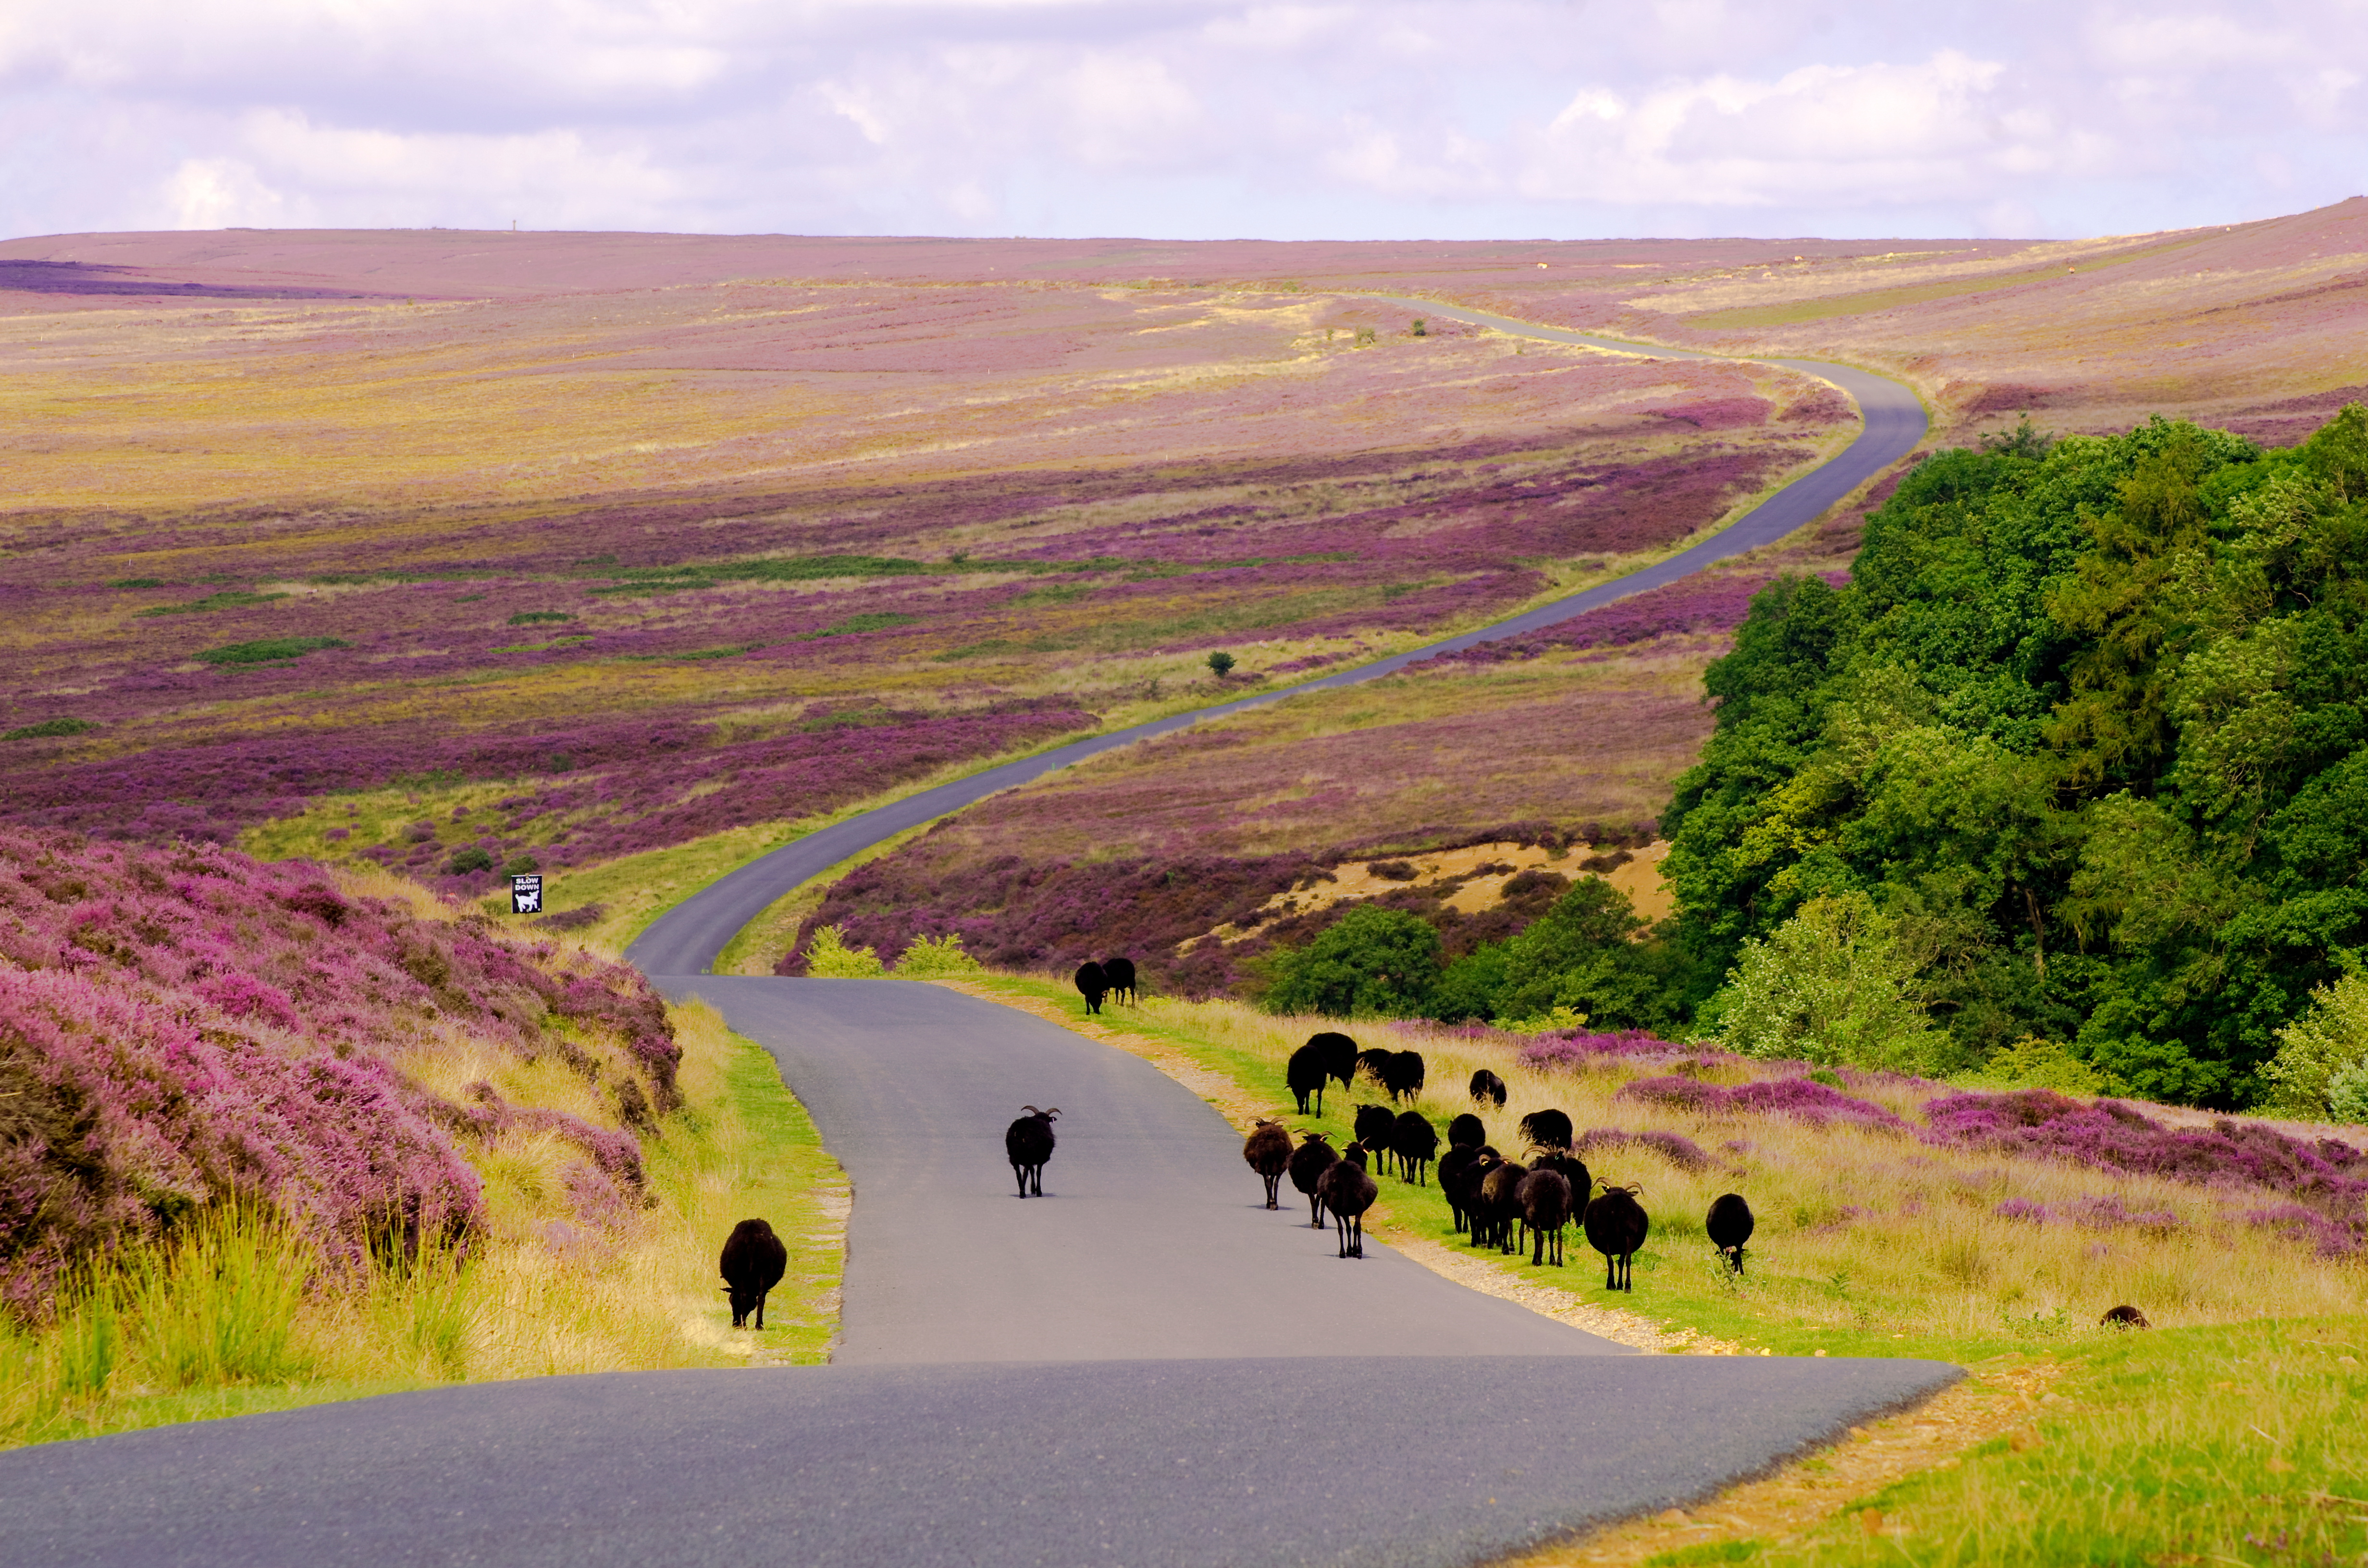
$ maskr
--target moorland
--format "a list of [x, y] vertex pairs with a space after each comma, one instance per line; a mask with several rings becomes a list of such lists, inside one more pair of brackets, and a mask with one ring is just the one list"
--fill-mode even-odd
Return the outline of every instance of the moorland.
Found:
[[[9, 1170], [10, 1441], [469, 1377], [816, 1356], [829, 1338], [842, 1189], [798, 1108], [710, 1012], [665, 1006], [616, 956], [650, 918], [721, 872], [825, 822], [994, 761], [1463, 631], [1670, 553], [1848, 442], [1853, 410], [1825, 382], [1754, 359], [1668, 360], [1520, 341], [1427, 316], [1428, 301], [1725, 355], [1846, 359], [1914, 385], [1934, 417], [1929, 447], [1779, 546], [1555, 628], [1179, 733], [993, 799], [789, 894], [726, 957], [746, 972], [895, 967], [1051, 1009], [1050, 971], [1124, 947], [1161, 994], [1107, 1030], [1273, 1113], [1280, 1054], [1327, 1017], [1432, 1054], [1434, 1113], [1473, 1064], [1577, 1116], [1607, 1171], [1647, 1183], [1660, 1229], [1622, 1324], [1579, 1277], [1470, 1256], [1438, 1265], [1661, 1350], [1941, 1355], [1975, 1368], [1966, 1404], [1867, 1438], [1916, 1455], [1879, 1476], [1840, 1450], [1789, 1473], [1818, 1506], [1785, 1523], [1606, 1542], [1601, 1560], [2271, 1561], [2361, 1548], [2340, 1412], [2358, 1398], [2368, 1074], [2359, 807], [2363, 227], [2362, 202], [2264, 223], [2078, 242], [1194, 245], [454, 233], [74, 235], [0, 244], [0, 592], [6, 1070], [40, 1093], [0, 1114], [92, 1156]], [[800, 1252], [786, 1306], [760, 1345], [723, 1328], [702, 1240], [762, 1171]], [[1728, 1181], [1767, 1196], [1749, 1282], [1708, 1267], [1689, 1214]], [[1389, 1187], [1381, 1233], [1424, 1257], [1459, 1244], [1429, 1191]], [[302, 1278], [326, 1301], [293, 1335], [233, 1342]], [[501, 879], [544, 872], [551, 912], [511, 921]], [[2149, 1336], [2096, 1329], [2102, 1292], [2146, 1302]], [[268, 1116], [231, 1090], [250, 1066], [289, 1085]]]

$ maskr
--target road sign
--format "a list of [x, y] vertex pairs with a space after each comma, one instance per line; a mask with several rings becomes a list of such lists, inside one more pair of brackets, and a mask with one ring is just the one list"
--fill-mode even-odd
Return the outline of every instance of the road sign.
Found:
[[543, 907], [542, 876], [539, 874], [519, 874], [510, 878], [513, 915], [540, 915]]

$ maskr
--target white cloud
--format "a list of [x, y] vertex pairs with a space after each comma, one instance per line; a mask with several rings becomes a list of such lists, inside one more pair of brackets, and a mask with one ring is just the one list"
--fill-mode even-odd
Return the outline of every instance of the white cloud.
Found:
[[[0, 232], [155, 222], [528, 223], [714, 229], [1002, 233], [1043, 222], [1062, 232], [1338, 235], [1733, 232], [1969, 233], [2024, 222], [2058, 233], [2230, 220], [2351, 195], [2368, 119], [2368, 6], [2354, 0], [2271, 0], [2152, 7], [2126, 0], [1900, 6], [1892, 0], [1654, 0], [1642, 6], [1565, 0], [109, 0], [81, 6], [0, 0]], [[2264, 189], [2264, 147], [2287, 184]]]

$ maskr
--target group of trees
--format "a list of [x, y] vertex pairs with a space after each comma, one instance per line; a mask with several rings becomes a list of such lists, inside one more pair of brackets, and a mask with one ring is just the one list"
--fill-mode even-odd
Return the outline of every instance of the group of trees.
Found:
[[1272, 1005], [1519, 1020], [1567, 1006], [1598, 1025], [1718, 1034], [1742, 1050], [1952, 1072], [2033, 1059], [2037, 1041], [2106, 1084], [2167, 1101], [2326, 1114], [2329, 1094], [2368, 1094], [2368, 980], [2347, 980], [2368, 953], [2368, 409], [2352, 405], [2298, 448], [2264, 453], [2239, 437], [2159, 419], [2121, 437], [2048, 439], [2030, 430], [1922, 461], [1870, 522], [1849, 585], [1782, 579], [1758, 597], [1731, 652], [1708, 671], [1716, 730], [1663, 817], [1678, 915], [1648, 933], [1608, 884], [1588, 878], [1520, 936], [1443, 965], [1413, 917], [1364, 909], [1270, 967]]

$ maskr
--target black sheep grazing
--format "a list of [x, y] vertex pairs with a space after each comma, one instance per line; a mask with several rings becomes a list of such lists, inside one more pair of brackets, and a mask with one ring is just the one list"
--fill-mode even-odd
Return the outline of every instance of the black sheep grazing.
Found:
[[1517, 1193], [1521, 1181], [1531, 1173], [1519, 1162], [1504, 1161], [1490, 1169], [1482, 1182], [1473, 1238], [1475, 1245], [1493, 1245], [1505, 1254], [1515, 1252], [1518, 1244], [1517, 1228], [1522, 1217]]
[[1391, 1150], [1397, 1117], [1387, 1106], [1359, 1104], [1353, 1121], [1354, 1139], [1368, 1152], [1386, 1157]]
[[763, 1309], [768, 1293], [784, 1276], [788, 1257], [785, 1246], [764, 1219], [746, 1219], [737, 1224], [722, 1249], [719, 1265], [733, 1313], [733, 1328], [741, 1328], [753, 1311], [756, 1330], [763, 1330]]
[[1395, 1119], [1390, 1146], [1399, 1160], [1402, 1176], [1415, 1181], [1417, 1185], [1425, 1185], [1425, 1169], [1435, 1158], [1439, 1142], [1436, 1128], [1418, 1112], [1408, 1110]]
[[1338, 1257], [1361, 1257], [1361, 1217], [1376, 1199], [1378, 1188], [1365, 1169], [1362, 1147], [1353, 1142], [1343, 1152], [1344, 1157], [1326, 1171], [1318, 1183], [1318, 1195], [1325, 1208], [1334, 1215], [1339, 1241]]
[[1573, 1124], [1568, 1115], [1557, 1108], [1532, 1112], [1523, 1117], [1519, 1123], [1520, 1134], [1531, 1148], [1570, 1150], [1573, 1142]]
[[1480, 1118], [1470, 1113], [1458, 1114], [1452, 1119], [1447, 1131], [1447, 1141], [1451, 1146], [1478, 1147], [1486, 1142], [1486, 1128]]
[[1553, 1266], [1561, 1267], [1564, 1263], [1563, 1233], [1570, 1217], [1574, 1193], [1568, 1180], [1558, 1171], [1539, 1167], [1523, 1178], [1516, 1191], [1516, 1198], [1533, 1243], [1532, 1267], [1542, 1267], [1546, 1262], [1550, 1245]]
[[1738, 1276], [1744, 1272], [1744, 1248], [1755, 1227], [1755, 1220], [1748, 1203], [1739, 1194], [1727, 1193], [1715, 1199], [1708, 1211], [1705, 1227], [1709, 1238]]
[[1269, 1210], [1279, 1209], [1279, 1184], [1288, 1165], [1292, 1150], [1289, 1133], [1280, 1123], [1260, 1118], [1246, 1140], [1243, 1152], [1245, 1160], [1261, 1177], [1265, 1189], [1265, 1207]]
[[1317, 1051], [1328, 1074], [1338, 1080], [1344, 1090], [1350, 1086], [1361, 1053], [1352, 1038], [1336, 1031], [1322, 1031], [1311, 1036], [1306, 1044], [1307, 1048]]
[[1136, 988], [1136, 971], [1132, 960], [1123, 957], [1115, 957], [1104, 960], [1101, 966], [1106, 986], [1121, 1001], [1130, 1003], [1140, 1002]]
[[1419, 1097], [1426, 1081], [1426, 1063], [1419, 1052], [1412, 1051], [1391, 1052], [1381, 1075], [1382, 1081], [1395, 1100], [1414, 1101]]
[[1325, 1057], [1315, 1045], [1308, 1044], [1297, 1049], [1288, 1060], [1286, 1067], [1286, 1085], [1296, 1098], [1299, 1114], [1309, 1113], [1311, 1095], [1315, 1102], [1315, 1114], [1321, 1115], [1325, 1085], [1330, 1074]]
[[1076, 987], [1085, 998], [1087, 1014], [1098, 1014], [1110, 987], [1105, 971], [1099, 963], [1089, 960], [1079, 967], [1074, 978]]
[[1321, 1201], [1316, 1195], [1320, 1179], [1326, 1170], [1338, 1162], [1339, 1156], [1329, 1145], [1325, 1133], [1310, 1131], [1290, 1156], [1288, 1170], [1294, 1187], [1310, 1200], [1312, 1228], [1323, 1228]]
[[1009, 1125], [1006, 1136], [1007, 1153], [1019, 1183], [1019, 1197], [1042, 1196], [1042, 1171], [1053, 1151], [1056, 1142], [1052, 1124], [1059, 1114], [1058, 1108], [1041, 1111], [1031, 1105], [1023, 1108], [1025, 1114]]
[[1437, 1163], [1439, 1187], [1450, 1208], [1453, 1227], [1459, 1233], [1465, 1231], [1477, 1177], [1471, 1173], [1484, 1159], [1483, 1150], [1475, 1146], [1454, 1142]]
[[1642, 1188], [1633, 1186], [1617, 1187], [1605, 1181], [1602, 1193], [1586, 1207], [1582, 1223], [1589, 1244], [1607, 1257], [1607, 1290], [1624, 1290], [1633, 1293], [1631, 1265], [1634, 1253], [1641, 1247], [1649, 1230], [1649, 1219], [1637, 1200]]
[[2133, 1305], [2123, 1304], [2110, 1309], [2100, 1319], [2100, 1325], [2126, 1329], [2146, 1329], [2152, 1326], [2142, 1311]]
[[1469, 1096], [1476, 1103], [1492, 1103], [1500, 1109], [1507, 1102], [1507, 1088], [1501, 1078], [1492, 1071], [1484, 1068], [1474, 1071], [1469, 1082]]
[[1386, 1087], [1385, 1066], [1395, 1054], [1393, 1051], [1378, 1048], [1360, 1050], [1355, 1057], [1356, 1068], [1365, 1074], [1376, 1085]]

